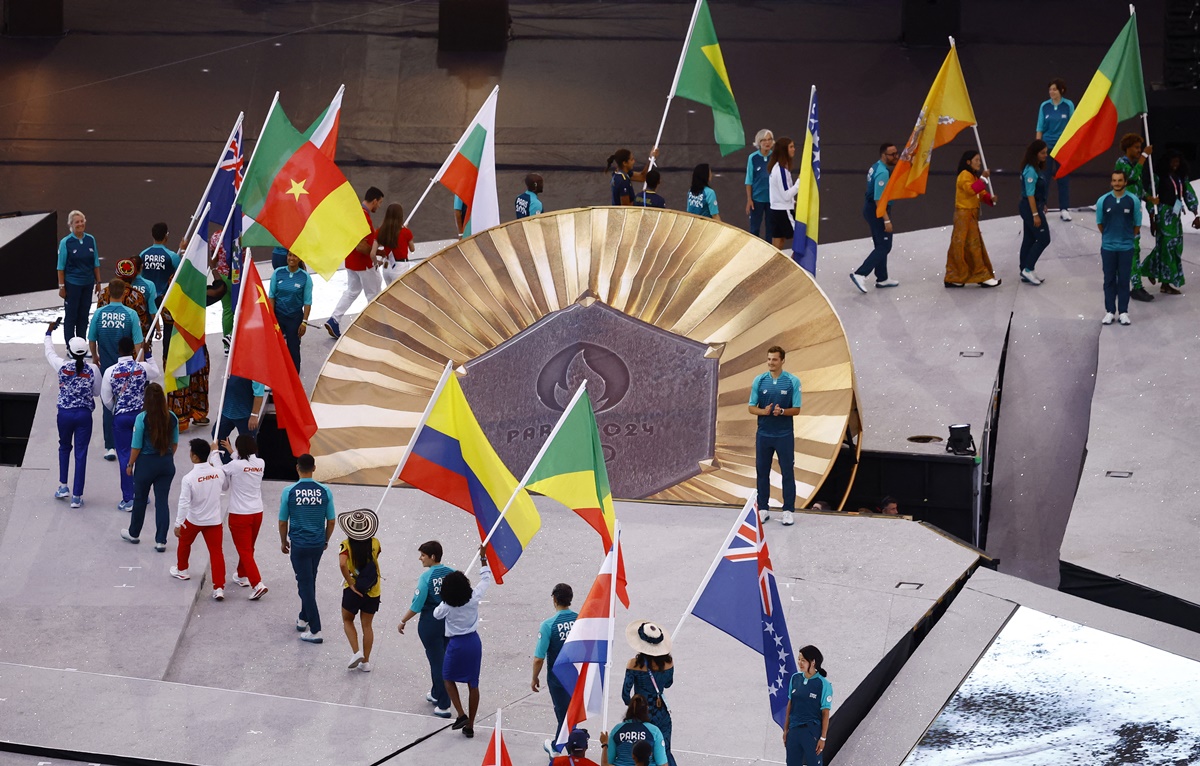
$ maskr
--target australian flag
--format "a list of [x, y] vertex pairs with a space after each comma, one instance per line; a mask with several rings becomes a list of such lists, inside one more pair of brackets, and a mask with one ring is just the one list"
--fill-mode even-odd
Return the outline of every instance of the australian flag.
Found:
[[751, 497], [718, 554], [716, 563], [702, 588], [690, 612], [764, 656], [767, 687], [773, 718], [782, 729], [785, 724], [789, 680], [797, 670], [779, 594], [755, 501]]
[[210, 205], [207, 219], [199, 223], [199, 230], [208, 238], [210, 224], [218, 229], [229, 220], [229, 224], [224, 233], [221, 243], [228, 260], [233, 288], [232, 297], [236, 306], [242, 266], [242, 252], [238, 241], [241, 235], [242, 219], [241, 206], [234, 204], [245, 174], [245, 160], [243, 152], [243, 132], [240, 116], [218, 164], [205, 199], [201, 204], [201, 210], [206, 202]]

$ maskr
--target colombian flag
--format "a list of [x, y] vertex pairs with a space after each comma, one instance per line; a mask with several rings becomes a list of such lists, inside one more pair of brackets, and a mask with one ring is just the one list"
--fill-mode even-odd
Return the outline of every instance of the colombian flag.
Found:
[[884, 217], [889, 200], [913, 198], [925, 193], [932, 151], [949, 142], [960, 132], [976, 123], [975, 117], [955, 47], [952, 45], [924, 103], [907, 144], [901, 152], [899, 161], [892, 171], [887, 185], [877, 205], [876, 216]]
[[[542, 450], [540, 460], [532, 468], [525, 487], [570, 507], [599, 533], [605, 553], [613, 547], [615, 514], [600, 437], [590, 400], [581, 385]], [[622, 559], [617, 574], [617, 593], [622, 603], [628, 608], [629, 603]]]
[[495, 116], [498, 90], [496, 86], [433, 179], [452, 191], [465, 204], [466, 212], [464, 236], [477, 234], [500, 223], [495, 165]]
[[255, 148], [237, 200], [244, 210], [242, 245], [279, 244], [293, 252], [325, 278], [331, 277], [351, 250], [371, 232], [362, 214], [358, 196], [331, 157], [337, 133], [337, 109], [332, 119], [321, 118], [310, 130], [310, 136], [297, 131], [284, 113], [276, 97]]
[[[496, 524], [502, 508], [518, 487], [518, 483], [491, 446], [478, 423], [454, 374], [450, 373], [443, 388], [437, 394], [426, 420], [414, 436], [410, 454], [399, 476], [407, 484], [474, 514], [482, 541]], [[524, 549], [540, 527], [540, 517], [529, 495], [522, 489], [518, 493], [491, 540], [487, 552], [488, 560], [497, 584], [503, 582], [503, 577], [516, 563]]]
[[796, 201], [793, 257], [800, 266], [815, 276], [815, 272], [820, 216], [819, 205], [820, 155], [819, 129], [816, 86], [812, 86], [808, 120], [804, 145], [797, 180], [799, 188]]
[[1117, 122], [1148, 112], [1135, 14], [1129, 20], [1104, 58], [1051, 154], [1061, 165], [1055, 176], [1061, 178], [1108, 149], [1114, 140]]

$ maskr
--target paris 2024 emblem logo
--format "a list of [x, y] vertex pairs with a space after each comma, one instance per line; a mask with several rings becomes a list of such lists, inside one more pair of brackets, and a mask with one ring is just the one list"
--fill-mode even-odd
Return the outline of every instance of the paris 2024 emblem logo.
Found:
[[536, 389], [539, 399], [548, 409], [563, 412], [579, 385], [586, 381], [588, 394], [594, 410], [598, 414], [611, 409], [621, 402], [629, 391], [630, 381], [629, 369], [617, 354], [608, 349], [592, 343], [578, 342], [563, 349], [553, 356], [543, 367], [537, 379]]

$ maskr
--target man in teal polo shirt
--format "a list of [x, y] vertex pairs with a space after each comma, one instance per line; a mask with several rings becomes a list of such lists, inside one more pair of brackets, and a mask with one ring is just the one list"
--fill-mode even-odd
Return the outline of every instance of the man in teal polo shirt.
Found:
[[[547, 665], [547, 685], [557, 720], [555, 735], [560, 731], [571, 699], [571, 691], [566, 689], [554, 674], [553, 667], [578, 615], [570, 609], [573, 599], [573, 590], [569, 584], [559, 583], [552, 590], [551, 596], [555, 614], [543, 621], [539, 628], [539, 637], [535, 648], [531, 688], [535, 692], [540, 692], [540, 675], [543, 665]], [[555, 737], [544, 741], [544, 749], [552, 757], [558, 753], [553, 744]]]
[[1139, 234], [1142, 221], [1141, 199], [1126, 192], [1127, 174], [1122, 170], [1114, 170], [1111, 175], [1111, 190], [1096, 201], [1096, 222], [1102, 235], [1101, 246], [1101, 256], [1104, 279], [1104, 299], [1106, 312], [1101, 323], [1110, 326], [1116, 313], [1119, 324], [1127, 326], [1131, 324], [1128, 312], [1130, 293], [1130, 276], [1136, 253], [1135, 237]]
[[64, 314], [63, 327], [65, 340], [74, 337], [87, 338], [88, 314], [93, 298], [92, 291], [98, 299], [101, 289], [98, 249], [95, 238], [86, 232], [86, 218], [80, 210], [72, 210], [67, 217], [70, 233], [59, 242], [57, 264], [59, 296], [64, 299]]
[[287, 266], [276, 269], [271, 278], [269, 290], [270, 302], [298, 373], [300, 369], [300, 338], [304, 336], [312, 301], [312, 281], [309, 275], [301, 266], [301, 260], [293, 253], [287, 252]]
[[[104, 373], [117, 362], [121, 355], [118, 348], [121, 338], [130, 337], [134, 344], [133, 357], [138, 356], [138, 349], [144, 340], [140, 320], [136, 312], [122, 302], [129, 286], [124, 280], [117, 278], [108, 283], [108, 293], [111, 302], [95, 311], [92, 316], [87, 333], [92, 358]], [[110, 461], [117, 460], [113, 427], [113, 413], [105, 407], [102, 416], [102, 428], [105, 450], [104, 459]]]
[[756, 441], [757, 500], [760, 520], [766, 522], [769, 518], [770, 472], [773, 456], [777, 458], [782, 478], [782, 525], [793, 525], [795, 499], [793, 418], [801, 412], [801, 383], [797, 377], [782, 370], [786, 352], [778, 344], [768, 349], [767, 360], [768, 371], [756, 377], [751, 388], [748, 411], [758, 418]]

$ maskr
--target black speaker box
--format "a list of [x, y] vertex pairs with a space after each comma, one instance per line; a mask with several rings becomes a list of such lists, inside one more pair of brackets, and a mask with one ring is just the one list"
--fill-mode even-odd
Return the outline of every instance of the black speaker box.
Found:
[[508, 0], [439, 0], [438, 47], [440, 51], [455, 52], [493, 52], [506, 50], [509, 24]]

